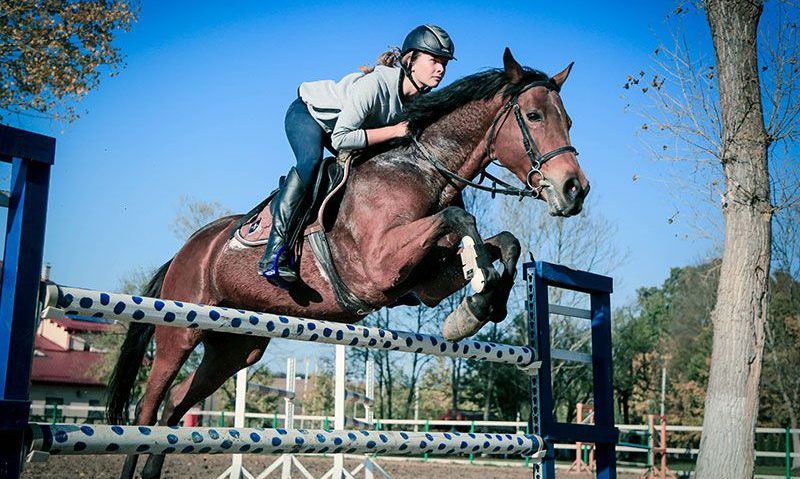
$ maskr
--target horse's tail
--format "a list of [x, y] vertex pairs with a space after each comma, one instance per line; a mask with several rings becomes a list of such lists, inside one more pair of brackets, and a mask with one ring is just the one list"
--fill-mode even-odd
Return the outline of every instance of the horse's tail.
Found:
[[[127, 424], [129, 406], [135, 382], [146, 351], [156, 327], [152, 324], [130, 323], [106, 392], [107, 403], [106, 408], [107, 421], [111, 424]], [[142, 295], [149, 297], [159, 297], [163, 284], [164, 278], [172, 259], [162, 266], [151, 279]]]

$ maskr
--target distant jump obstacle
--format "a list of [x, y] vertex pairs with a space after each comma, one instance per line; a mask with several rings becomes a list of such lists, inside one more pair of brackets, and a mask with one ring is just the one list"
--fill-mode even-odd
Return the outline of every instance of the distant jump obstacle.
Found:
[[[281, 389], [247, 382], [247, 368], [240, 370], [236, 375], [236, 388], [234, 422], [234, 428], [244, 428], [247, 388], [252, 387], [261, 392], [284, 398], [284, 430], [294, 430], [294, 410], [296, 393], [295, 388], [295, 370], [296, 362], [294, 357], [287, 358], [286, 389]], [[295, 457], [293, 453], [284, 452], [269, 466], [259, 474], [255, 476], [244, 467], [242, 453], [234, 453], [232, 457], [232, 464], [216, 479], [239, 479], [243, 476], [247, 479], [263, 479], [267, 477], [274, 471], [281, 469], [282, 478], [290, 478], [293, 465], [306, 479], [315, 479]], [[273, 426], [274, 430], [278, 428], [277, 422]]]
[[[201, 454], [262, 453], [275, 454], [330, 453], [412, 455], [496, 454], [529, 456], [539, 463], [534, 469], [534, 478], [555, 478], [554, 442], [590, 442], [596, 444], [597, 478], [616, 478], [615, 445], [619, 433], [613, 422], [610, 295], [612, 291], [612, 279], [543, 262], [527, 263], [524, 268], [527, 283], [528, 347], [469, 340], [451, 342], [437, 336], [330, 322], [281, 317], [248, 311], [50, 285], [45, 296], [43, 316], [56, 317], [63, 314], [110, 318], [125, 322], [138, 322], [177, 327], [200, 328], [231, 333], [418, 353], [514, 365], [531, 375], [531, 434], [451, 433], [376, 431], [347, 431], [338, 423], [335, 431], [268, 428], [203, 428], [148, 426], [51, 424], [28, 424], [30, 405], [28, 395], [44, 230], [49, 169], [53, 162], [54, 140], [0, 125], [0, 159], [13, 162], [0, 315], [0, 438], [7, 447], [0, 449], [0, 468], [10, 477], [19, 477], [24, 456], [37, 461], [52, 455], [93, 454]], [[554, 420], [550, 365], [551, 357], [592, 363], [595, 416], [595, 425], [560, 423]], [[588, 318], [592, 325], [592, 353], [577, 355], [550, 349], [549, 313]], [[588, 293], [591, 297], [591, 310], [577, 310], [549, 304], [547, 291], [550, 286]]]
[[[240, 370], [236, 376], [236, 398], [234, 420], [234, 427], [244, 427], [246, 408], [246, 397], [248, 389], [254, 389], [259, 392], [279, 397], [284, 399], [284, 416], [283, 429], [294, 429], [296, 398], [296, 359], [290, 356], [287, 360], [285, 389], [262, 385], [247, 381], [247, 368]], [[337, 357], [335, 376], [337, 391], [344, 389], [344, 398], [336, 393], [335, 398], [336, 409], [335, 414], [343, 412], [345, 399], [350, 399], [353, 403], [353, 415], [344, 417], [345, 426], [350, 426], [362, 429], [373, 429], [375, 425], [373, 416], [374, 396], [374, 362], [371, 358], [366, 362], [365, 375], [365, 392], [361, 393], [350, 389], [338, 388], [339, 383], [345, 384], [345, 364]], [[294, 454], [284, 453], [256, 476], [244, 467], [242, 454], [232, 454], [232, 465], [216, 479], [239, 479], [243, 476], [247, 479], [266, 479], [274, 472], [280, 471], [281, 479], [290, 479], [293, 467], [306, 479], [315, 479]], [[367, 479], [372, 479], [376, 472], [386, 479], [392, 479], [368, 454], [358, 466], [351, 471], [343, 470], [343, 459], [339, 459], [342, 455], [336, 453], [334, 467], [319, 479], [330, 477], [338, 471], [347, 478], [353, 478], [363, 470]], [[356, 405], [364, 406], [364, 421], [356, 418]], [[273, 427], [278, 428], [277, 413]], [[345, 347], [337, 345], [337, 351]], [[308, 373], [306, 369], [306, 381]]]

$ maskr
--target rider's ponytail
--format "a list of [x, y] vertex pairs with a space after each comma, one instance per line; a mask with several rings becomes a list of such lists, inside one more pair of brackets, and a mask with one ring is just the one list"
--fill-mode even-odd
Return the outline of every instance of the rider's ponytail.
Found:
[[[379, 55], [376, 61], [376, 66], [379, 65], [391, 67], [399, 67], [401, 59], [400, 50], [398, 47], [392, 47], [391, 49]], [[374, 71], [374, 67], [364, 65], [359, 67], [359, 68], [364, 74], [368, 74]]]

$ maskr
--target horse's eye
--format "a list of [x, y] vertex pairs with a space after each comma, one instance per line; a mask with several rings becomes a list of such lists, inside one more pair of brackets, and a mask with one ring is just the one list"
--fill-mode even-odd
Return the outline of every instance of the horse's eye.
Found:
[[543, 118], [541, 113], [537, 111], [531, 111], [527, 113], [527, 117], [529, 121], [534, 122], [538, 121], [542, 121]]

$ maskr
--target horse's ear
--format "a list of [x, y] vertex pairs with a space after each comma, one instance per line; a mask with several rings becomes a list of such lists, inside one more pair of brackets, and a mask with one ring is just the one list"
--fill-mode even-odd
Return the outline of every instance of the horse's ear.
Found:
[[507, 46], [504, 52], [503, 59], [505, 74], [509, 79], [512, 84], [516, 84], [521, 82], [524, 74], [523, 70], [519, 63], [515, 60], [509, 48]]
[[575, 62], [571, 62], [565, 69], [553, 77], [552, 80], [557, 86], [560, 89], [568, 77], [573, 66]]

